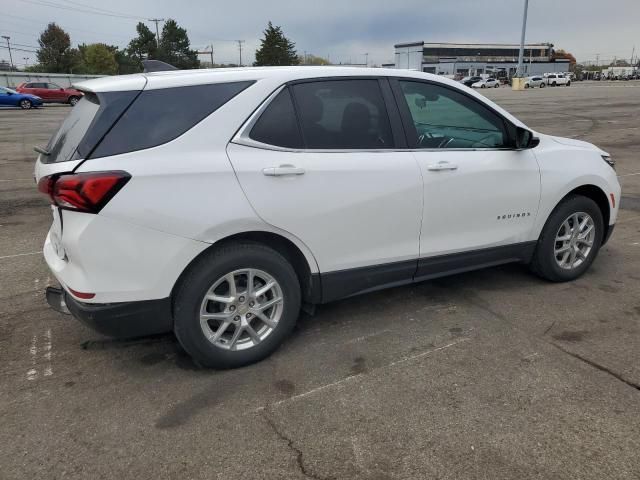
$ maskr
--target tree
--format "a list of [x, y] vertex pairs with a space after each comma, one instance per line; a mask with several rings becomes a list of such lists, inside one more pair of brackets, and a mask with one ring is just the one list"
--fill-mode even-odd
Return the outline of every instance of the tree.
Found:
[[261, 46], [256, 52], [254, 66], [275, 66], [298, 65], [300, 62], [295, 49], [295, 44], [286, 37], [279, 26], [274, 27], [270, 21], [264, 33], [264, 37], [261, 41]]
[[77, 58], [77, 51], [73, 52], [69, 35], [55, 23], [49, 23], [46, 29], [42, 32], [38, 41], [40, 47], [37, 52], [37, 56], [38, 62], [42, 71], [53, 73], [70, 73]]
[[113, 50], [106, 45], [101, 43], [97, 43], [93, 44], [80, 46], [79, 48], [82, 55], [82, 61], [85, 73], [97, 75], [113, 75], [118, 73], [118, 65]]
[[576, 59], [573, 54], [569, 53], [562, 49], [558, 49], [553, 51], [553, 58], [556, 59], [569, 59], [570, 66], [572, 66], [576, 64]]
[[190, 49], [190, 42], [186, 30], [178, 25], [175, 20], [170, 19], [165, 22], [163, 28], [159, 48], [157, 54], [157, 59], [170, 64], [180, 69], [185, 69], [198, 68], [200, 63], [195, 50]]
[[128, 57], [133, 57], [139, 65], [140, 71], [142, 68], [141, 60], [145, 59], [151, 59], [156, 58], [157, 52], [157, 45], [156, 36], [144, 23], [139, 22], [136, 27], [137, 34], [139, 35], [130, 41], [125, 51]]
[[302, 56], [298, 56], [298, 63], [308, 65], [331, 65], [330, 61], [322, 57], [316, 56], [312, 54], [307, 54], [306, 57]]

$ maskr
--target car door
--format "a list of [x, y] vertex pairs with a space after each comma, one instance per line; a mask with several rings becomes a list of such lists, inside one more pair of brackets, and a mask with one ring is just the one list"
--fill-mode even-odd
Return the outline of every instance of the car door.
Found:
[[[469, 258], [473, 261], [483, 261], [488, 254], [490, 264], [497, 257], [518, 255], [518, 248], [529, 248], [540, 195], [540, 173], [537, 161], [531, 150], [518, 150], [511, 148], [510, 133], [505, 119], [483, 102], [456, 88], [437, 83], [398, 79], [393, 84], [407, 134], [407, 141], [419, 163], [424, 180], [424, 203], [422, 229], [420, 240], [420, 264], [418, 277], [428, 275], [435, 269], [456, 266], [456, 258]], [[433, 257], [451, 254], [452, 261], [433, 265]]]
[[420, 169], [414, 156], [407, 150], [397, 150], [404, 142], [398, 114], [387, 81], [374, 78], [348, 79], [344, 78], [295, 83], [283, 87], [270, 96], [228, 146], [228, 154], [249, 202], [264, 221], [297, 237], [308, 246], [316, 258], [322, 277], [323, 300], [327, 300], [388, 284], [410, 281], [416, 269], [418, 253], [423, 191]]
[[7, 90], [1, 87], [0, 88], [0, 106], [4, 106], [15, 105], [15, 101], [13, 101], [12, 97]]
[[59, 102], [65, 102], [66, 98], [66, 95], [63, 89], [59, 85], [52, 83], [47, 83], [46, 86], [47, 90], [47, 94], [50, 101]]

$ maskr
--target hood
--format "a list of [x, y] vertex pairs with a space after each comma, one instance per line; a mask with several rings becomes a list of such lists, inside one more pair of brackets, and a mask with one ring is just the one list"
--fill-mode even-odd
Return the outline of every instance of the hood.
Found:
[[547, 135], [547, 137], [559, 144], [587, 150], [594, 150], [598, 152], [602, 155], [609, 155], [609, 154], [596, 146], [590, 143], [580, 140], [568, 138]]

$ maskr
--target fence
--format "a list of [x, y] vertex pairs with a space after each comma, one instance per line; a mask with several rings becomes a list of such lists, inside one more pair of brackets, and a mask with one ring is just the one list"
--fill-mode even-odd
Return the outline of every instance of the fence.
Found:
[[65, 88], [69, 87], [72, 83], [76, 83], [85, 80], [103, 77], [100, 75], [82, 75], [66, 74], [44, 73], [16, 72], [0, 71], [0, 86], [4, 86], [14, 88], [18, 85], [25, 82], [51, 82]]

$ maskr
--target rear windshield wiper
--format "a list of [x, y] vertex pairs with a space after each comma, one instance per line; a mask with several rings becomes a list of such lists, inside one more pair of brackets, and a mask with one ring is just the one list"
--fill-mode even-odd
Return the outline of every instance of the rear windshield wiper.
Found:
[[38, 146], [34, 146], [34, 151], [43, 155], [48, 156], [51, 154], [49, 151], [44, 148]]

